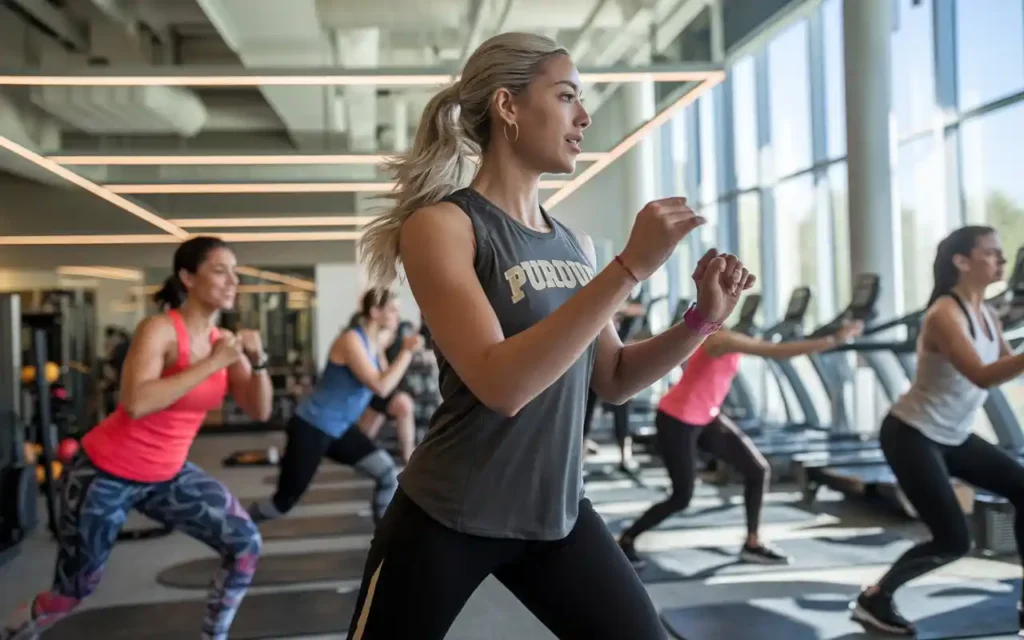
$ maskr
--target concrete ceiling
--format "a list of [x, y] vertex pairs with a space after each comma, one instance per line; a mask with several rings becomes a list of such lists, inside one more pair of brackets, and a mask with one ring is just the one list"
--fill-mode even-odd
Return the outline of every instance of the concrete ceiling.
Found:
[[[445, 0], [441, 5], [405, 0], [370, 3], [346, 0], [3, 0], [0, 4], [0, 69], [16, 72], [61, 72], [104, 69], [135, 73], [224, 69], [234, 73], [255, 69], [355, 69], [387, 73], [393, 68], [457, 69], [473, 49], [486, 38], [503, 31], [522, 30], [545, 33], [568, 45], [580, 67], [644, 67], [653, 61], [720, 63], [727, 51], [714, 51], [713, 26], [737, 11], [745, 0], [574, 0], [541, 6], [542, 0]], [[166, 232], [39, 167], [42, 158], [78, 154], [385, 154], [405, 149], [414, 134], [421, 110], [437, 87], [313, 86], [221, 87], [165, 86], [0, 86], [0, 147], [6, 139], [18, 147], [0, 148], [0, 170], [17, 176], [0, 179], [0, 191], [17, 197], [0, 199], [0, 235], [111, 234], [150, 234]], [[191, 184], [386, 181], [373, 164], [287, 166], [66, 166], [94, 184], [180, 183]], [[121, 194], [125, 199], [165, 218], [347, 215], [364, 209], [365, 196], [348, 193], [252, 193], [231, 195]], [[125, 260], [165, 253], [169, 247], [80, 247]], [[2, 264], [21, 257], [37, 263], [52, 248], [4, 246]], [[804, 0], [763, 0], [757, 7], [760, 24]], [[605, 152], [630, 131], [623, 127], [593, 137], [591, 152]], [[319, 242], [296, 242], [278, 256], [320, 258]], [[593, 86], [588, 107], [597, 112], [616, 86], [604, 84]]]

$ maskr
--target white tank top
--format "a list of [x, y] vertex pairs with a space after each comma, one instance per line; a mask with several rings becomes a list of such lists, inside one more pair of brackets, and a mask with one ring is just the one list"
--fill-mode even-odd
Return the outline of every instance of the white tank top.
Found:
[[[909, 390], [892, 405], [890, 412], [897, 418], [921, 431], [925, 436], [942, 445], [955, 446], [962, 444], [970, 435], [976, 412], [983, 406], [988, 396], [988, 390], [979, 388], [955, 368], [945, 355], [930, 351], [919, 342], [917, 352], [918, 360], [915, 378]], [[1001, 346], [996, 329], [997, 325], [988, 309], [984, 308], [984, 320], [980, 322], [966, 306], [961, 305], [969, 317], [974, 329], [974, 337], [967, 335], [983, 364], [988, 365], [996, 361], [1000, 356]], [[992, 338], [988, 337], [986, 329], [992, 333]]]

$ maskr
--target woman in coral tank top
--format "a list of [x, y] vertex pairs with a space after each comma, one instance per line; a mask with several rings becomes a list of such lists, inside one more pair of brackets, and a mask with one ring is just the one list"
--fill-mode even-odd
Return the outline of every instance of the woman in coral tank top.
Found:
[[748, 436], [720, 410], [738, 370], [741, 356], [745, 354], [768, 358], [785, 359], [826, 350], [859, 334], [863, 325], [859, 321], [844, 324], [835, 335], [816, 339], [773, 343], [723, 328], [706, 339], [686, 364], [682, 378], [660, 401], [655, 420], [659, 450], [671, 479], [673, 490], [668, 499], [651, 507], [620, 536], [619, 545], [636, 568], [642, 568], [646, 562], [635, 551], [634, 542], [638, 536], [689, 505], [694, 489], [697, 453], [702, 451], [737, 469], [745, 479], [745, 501], [748, 535], [740, 554], [742, 561], [768, 564], [789, 563], [789, 558], [761, 541], [758, 534], [760, 512], [764, 493], [769, 481], [769, 465]]
[[152, 519], [182, 531], [212, 547], [222, 556], [222, 564], [212, 579], [200, 636], [205, 639], [226, 640], [233, 617], [252, 579], [261, 548], [261, 537], [248, 515], [224, 485], [187, 460], [188, 451], [208, 411], [219, 408], [228, 392], [254, 421], [270, 418], [272, 391], [259, 334], [245, 329], [236, 335], [215, 325], [219, 313], [233, 306], [238, 286], [235, 255], [221, 239], [197, 236], [180, 245], [173, 256], [173, 273], [155, 298], [167, 311], [143, 320], [136, 331], [123, 367], [120, 404], [115, 411], [82, 439], [82, 451], [65, 473], [55, 577], [51, 588], [20, 607], [0, 633], [0, 640], [30, 640], [67, 615], [97, 587], [107, 560], [129, 510], [135, 509]]

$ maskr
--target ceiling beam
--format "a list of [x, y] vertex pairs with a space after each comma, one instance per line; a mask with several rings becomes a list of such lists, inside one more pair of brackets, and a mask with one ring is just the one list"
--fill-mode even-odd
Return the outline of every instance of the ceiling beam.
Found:
[[[285, 69], [235, 68], [226, 69], [201, 66], [179, 66], [136, 69], [109, 67], [90, 67], [79, 69], [33, 70], [0, 68], [0, 86], [142, 86], [242, 87], [291, 86], [334, 86], [357, 85], [388, 86], [416, 86], [443, 85], [458, 77], [456, 70], [444, 67], [428, 68], [297, 68]], [[720, 66], [709, 63], [683, 63], [667, 62], [641, 66], [619, 65], [579, 69], [581, 80], [586, 83], [673, 82], [700, 80], [718, 71]]]

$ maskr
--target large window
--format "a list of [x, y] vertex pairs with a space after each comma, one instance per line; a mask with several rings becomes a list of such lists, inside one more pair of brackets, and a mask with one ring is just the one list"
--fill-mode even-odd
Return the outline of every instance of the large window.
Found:
[[891, 0], [897, 4], [896, 21], [893, 32], [891, 53], [892, 67], [892, 100], [898, 131], [901, 135], [910, 132], [924, 130], [931, 126], [935, 113], [935, 83], [933, 9], [933, 0]]
[[1024, 103], [1017, 104], [964, 122], [961, 129], [963, 186], [967, 220], [972, 223], [989, 224], [999, 230], [1009, 260], [1024, 243], [1024, 182], [1021, 178], [1019, 159], [1020, 151], [1024, 146]]
[[758, 193], [744, 193], [738, 197], [738, 230], [739, 234], [738, 245], [739, 257], [752, 273], [756, 274], [758, 278], [750, 292], [758, 292], [762, 291], [761, 281], [765, 276], [765, 267], [762, 260], [761, 247], [764, 240], [761, 228], [760, 201]]
[[[805, 285], [810, 286], [815, 297], [821, 294], [818, 277], [820, 266], [817, 259], [818, 233], [814, 186], [812, 176], [805, 174], [780, 183], [775, 190], [777, 230], [775, 234], [777, 263], [775, 273], [780, 300], [777, 310], [778, 317], [782, 316], [789, 297], [795, 287]], [[820, 318], [813, 297], [807, 320], [809, 327], [816, 326]]]
[[822, 12], [826, 122], [827, 137], [826, 144], [826, 152], [829, 159], [843, 157], [846, 153], [845, 88], [842, 15], [843, 7], [842, 0], [826, 0], [821, 7]]
[[949, 226], [941, 198], [942, 170], [941, 160], [942, 146], [935, 143], [931, 136], [902, 145], [898, 151], [898, 168], [895, 178], [898, 195], [902, 242], [903, 288], [903, 303], [906, 313], [925, 306], [933, 285], [932, 266], [938, 242], [946, 235]]
[[839, 162], [829, 168], [827, 176], [832, 227], [833, 265], [835, 276], [835, 295], [838, 306], [848, 304], [852, 297], [852, 260], [850, 242], [850, 221], [849, 216], [847, 170], [845, 162]]
[[774, 177], [783, 177], [809, 167], [812, 161], [808, 24], [806, 20], [800, 20], [789, 27], [768, 44], [768, 74], [771, 133], [774, 150]]
[[742, 190], [755, 186], [758, 181], [758, 152], [757, 104], [755, 70], [753, 58], [748, 56], [736, 63], [731, 69], [733, 126], [734, 132], [734, 146], [737, 187]]
[[968, 110], [1024, 89], [1024, 3], [1020, 0], [960, 0], [956, 5], [956, 45], [959, 103], [961, 110]]
[[701, 97], [698, 101], [698, 110], [700, 147], [700, 189], [699, 194], [701, 203], [706, 203], [717, 200], [719, 190], [718, 185], [716, 143], [716, 121], [714, 103], [718, 93], [717, 87], [709, 93]]

